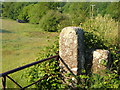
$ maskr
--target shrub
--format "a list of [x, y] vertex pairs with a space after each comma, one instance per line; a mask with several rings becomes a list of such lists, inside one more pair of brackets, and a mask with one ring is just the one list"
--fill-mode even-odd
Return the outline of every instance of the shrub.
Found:
[[27, 22], [29, 21], [29, 17], [28, 12], [30, 11], [30, 7], [31, 9], [33, 5], [34, 4], [29, 5], [23, 8], [18, 17], [18, 19], [23, 20]]
[[85, 31], [84, 35], [84, 39], [86, 51], [88, 49], [106, 49], [108, 47], [105, 45], [104, 44], [105, 41], [101, 38], [99, 36], [95, 35], [94, 34], [93, 32], [89, 32]]
[[105, 40], [107, 40], [107, 43], [112, 44], [116, 44], [117, 43], [118, 35], [118, 22], [115, 22], [109, 15], [105, 15], [103, 18], [101, 15], [97, 15], [99, 16], [95, 17], [95, 19], [91, 19], [86, 21], [83, 25], [82, 28], [87, 31], [90, 32], [92, 32], [96, 35], [104, 39]]
[[3, 17], [5, 17], [10, 18], [15, 20], [16, 19], [17, 19], [20, 13], [24, 7], [32, 3], [28, 2], [4, 2], [3, 5]]
[[39, 2], [41, 3], [34, 4], [32, 7], [28, 8], [30, 9], [28, 13], [29, 21], [31, 23], [35, 24], [39, 24], [40, 19], [46, 14], [48, 10], [49, 10], [47, 6], [45, 6], [43, 2]]
[[79, 25], [82, 21], [82, 23], [85, 22], [86, 19], [89, 15], [88, 11], [89, 13], [89, 3], [83, 2], [72, 2], [74, 3], [68, 2], [70, 3], [66, 3], [63, 8], [63, 13], [69, 15], [71, 20], [72, 25], [78, 26], [76, 25]]
[[72, 23], [71, 19], [70, 19], [69, 15], [67, 15], [63, 14], [63, 20], [59, 22], [61, 23], [58, 24], [58, 28], [59, 32], [64, 28], [69, 26], [73, 26]]
[[41, 19], [39, 23], [41, 28], [45, 31], [53, 32], [58, 31], [58, 24], [59, 24], [62, 19], [63, 21], [63, 16], [60, 12], [51, 10], [49, 11], [48, 11], [46, 15]]
[[109, 71], [106, 71], [106, 75], [93, 74], [89, 76], [90, 75], [82, 75], [78, 76], [79, 78], [85, 80], [84, 82], [80, 81], [82, 82], [76, 86], [79, 88], [80, 88], [80, 87], [88, 89], [89, 87], [89, 89], [98, 88], [103, 88], [101, 89], [106, 88], [120, 88], [120, 81], [117, 77], [119, 76], [117, 74], [108, 72]]

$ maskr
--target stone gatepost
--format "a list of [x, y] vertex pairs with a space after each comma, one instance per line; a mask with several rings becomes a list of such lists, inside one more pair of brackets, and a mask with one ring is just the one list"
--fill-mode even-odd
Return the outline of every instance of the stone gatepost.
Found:
[[109, 51], [108, 50], [96, 49], [97, 50], [93, 51], [93, 58], [92, 62], [92, 66], [91, 70], [92, 68], [92, 73], [103, 74], [104, 72], [103, 71], [107, 69], [105, 68], [110, 68], [111, 60], [111, 56]]
[[85, 59], [84, 58], [84, 33], [82, 29], [78, 27], [67, 27], [63, 29], [60, 34], [59, 47], [60, 62], [60, 66], [65, 73], [69, 73], [70, 72], [75, 75], [77, 75], [81, 74], [81, 70], [84, 70]]

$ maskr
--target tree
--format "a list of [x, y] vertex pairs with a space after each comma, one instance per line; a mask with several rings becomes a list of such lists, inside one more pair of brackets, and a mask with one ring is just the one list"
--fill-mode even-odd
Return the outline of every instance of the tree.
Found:
[[99, 13], [100, 14], [103, 16], [106, 14], [106, 10], [107, 6], [111, 3], [109, 2], [91, 2], [90, 5], [95, 5], [94, 9], [95, 15], [96, 17]]
[[4, 2], [3, 5], [3, 17], [5, 17], [9, 18], [14, 19], [14, 20], [18, 18], [19, 15], [23, 8], [24, 7], [32, 3], [28, 2]]
[[3, 12], [2, 16], [4, 17], [8, 17], [9, 18], [10, 7], [12, 6], [13, 2], [3, 2], [3, 8], [2, 6]]
[[28, 15], [29, 19], [28, 17], [29, 22], [35, 24], [39, 24], [40, 19], [46, 14], [49, 9], [45, 4], [44, 6], [44, 2], [40, 2], [36, 4], [35, 4], [30, 7], [29, 6]]
[[106, 10], [106, 14], [110, 14], [112, 18], [118, 21], [120, 16], [120, 11], [119, 13], [120, 7], [119, 9], [120, 5], [120, 2], [114, 2], [110, 3]]
[[77, 3], [79, 2], [75, 2], [73, 3], [67, 3], [63, 8], [63, 10], [64, 8], [63, 13], [66, 13], [70, 18], [73, 25], [78, 25], [82, 22], [84, 22], [86, 18], [89, 14], [88, 13], [89, 9], [88, 5], [90, 4], [86, 2], [81, 2]]
[[32, 8], [34, 4], [31, 4], [23, 8], [18, 17], [18, 19], [23, 20], [27, 22], [29, 22], [29, 12], [31, 8]]
[[41, 28], [46, 31], [48, 31], [53, 32], [58, 31], [58, 27], [59, 23], [63, 20], [63, 17], [61, 13], [57, 11], [51, 10], [49, 11], [48, 11], [46, 15], [43, 17], [42, 18], [39, 23]]

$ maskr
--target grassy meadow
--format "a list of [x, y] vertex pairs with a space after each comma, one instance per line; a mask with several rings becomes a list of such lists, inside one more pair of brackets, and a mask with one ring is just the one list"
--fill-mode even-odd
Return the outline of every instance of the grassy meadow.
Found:
[[[38, 25], [31, 24], [25, 23], [17, 23], [16, 21], [8, 19], [2, 19], [2, 29], [0, 31], [0, 35], [2, 35], [2, 48], [0, 50], [2, 50], [2, 72], [3, 72], [16, 68], [20, 66], [27, 65], [25, 64], [31, 63], [37, 58], [38, 54], [42, 53], [43, 52], [42, 50], [43, 48], [52, 44], [53, 44], [56, 39], [56, 35], [57, 37], [59, 34], [55, 32], [46, 32], [41, 30]], [[25, 85], [25, 81], [22, 81], [19, 79], [22, 73], [22, 71], [20, 72], [16, 73], [12, 75], [17, 81], [22, 82], [21, 84]], [[10, 84], [7, 86], [15, 87], [15, 86], [8, 82]]]

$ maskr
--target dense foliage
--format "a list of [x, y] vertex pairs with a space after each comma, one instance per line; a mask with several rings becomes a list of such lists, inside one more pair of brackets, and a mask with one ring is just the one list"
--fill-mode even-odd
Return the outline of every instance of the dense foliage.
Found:
[[60, 12], [51, 10], [52, 11], [48, 11], [46, 15], [42, 17], [42, 18], [39, 23], [41, 28], [45, 31], [49, 31], [52, 32], [55, 31], [53, 32], [58, 31], [58, 26], [60, 22], [61, 21], [65, 18], [63, 16]]
[[74, 2], [76, 3], [67, 3], [63, 8], [63, 13], [67, 14], [69, 17], [72, 23], [72, 25], [79, 25], [80, 23], [85, 21], [85, 19], [89, 17], [89, 10], [90, 10], [88, 6], [90, 4], [88, 3], [83, 2], [85, 3], [80, 3]]
[[[39, 22], [43, 15], [44, 16], [46, 14], [49, 9], [48, 7], [43, 4], [45, 3], [36, 3], [38, 4], [33, 4], [29, 6], [28, 5], [28, 10], [30, 10], [26, 13], [28, 13], [28, 21], [31, 23], [35, 24], [39, 24]], [[39, 8], [39, 9], [38, 10], [38, 8]]]
[[[56, 59], [51, 59], [51, 60], [43, 62], [34, 66], [30, 68], [25, 71], [25, 77], [29, 78], [28, 79], [28, 82], [31, 83], [36, 81], [40, 79], [41, 78], [48, 76], [50, 77], [48, 78], [43, 80], [35, 85], [34, 88], [36, 87], [42, 90], [49, 90], [60, 89], [65, 88], [65, 85], [62, 84], [62, 82], [59, 70], [60, 69], [59, 64], [58, 60], [57, 62]], [[51, 56], [56, 55], [56, 53], [54, 52], [58, 51], [58, 42], [55, 41], [55, 44], [48, 47], [45, 47], [43, 50], [44, 53], [40, 53], [39, 57], [35, 60], [37, 61], [43, 59], [44, 59]]]
[[3, 5], [3, 12], [2, 16], [5, 17], [9, 18], [14, 19], [14, 20], [18, 18], [18, 16], [23, 8], [24, 7], [32, 3], [26, 2], [15, 2], [17, 3], [11, 2], [4, 2]]
[[[113, 3], [107, 2], [78, 2], [67, 2], [69, 3], [63, 2], [4, 2], [2, 6], [3, 6], [3, 10], [2, 8], [3, 13], [2, 16], [5, 17], [9, 18], [14, 19], [14, 20], [18, 18], [18, 19], [23, 20], [30, 23], [36, 24], [40, 24], [40, 27], [44, 29], [42, 30], [48, 31], [60, 31], [58, 30], [62, 28], [60, 27], [63, 27], [67, 25], [77, 26], [84, 22], [89, 18], [94, 16], [94, 17], [101, 13], [102, 16], [106, 16], [104, 15], [109, 14], [110, 16], [111, 17], [117, 21], [119, 21], [119, 2], [111, 2]], [[59, 20], [61, 19], [61, 16], [65, 16], [67, 17], [63, 20]], [[52, 18], [58, 18], [52, 22], [51, 23]], [[92, 9], [92, 5], [96, 5], [93, 7]], [[46, 30], [45, 27], [46, 26], [48, 26]], [[53, 16], [51, 19], [51, 15], [53, 15]], [[56, 16], [56, 12], [58, 13]], [[50, 11], [54, 10], [53, 11], [53, 12]], [[45, 26], [42, 26], [44, 25], [45, 23]], [[50, 14], [47, 13], [49, 12]], [[59, 14], [61, 15], [58, 15]], [[57, 28], [58, 27], [60, 28]], [[49, 30], [48, 29], [49, 27]]]
[[118, 38], [118, 22], [117, 22], [108, 15], [106, 15], [103, 17], [100, 15], [99, 15], [94, 18], [96, 19], [90, 19], [85, 22], [82, 26], [82, 28], [86, 31], [95, 33], [93, 34], [98, 36], [99, 36], [99, 37], [104, 39], [104, 41], [108, 41], [105, 43], [108, 43], [112, 45], [115, 45], [118, 41], [119, 43]]

